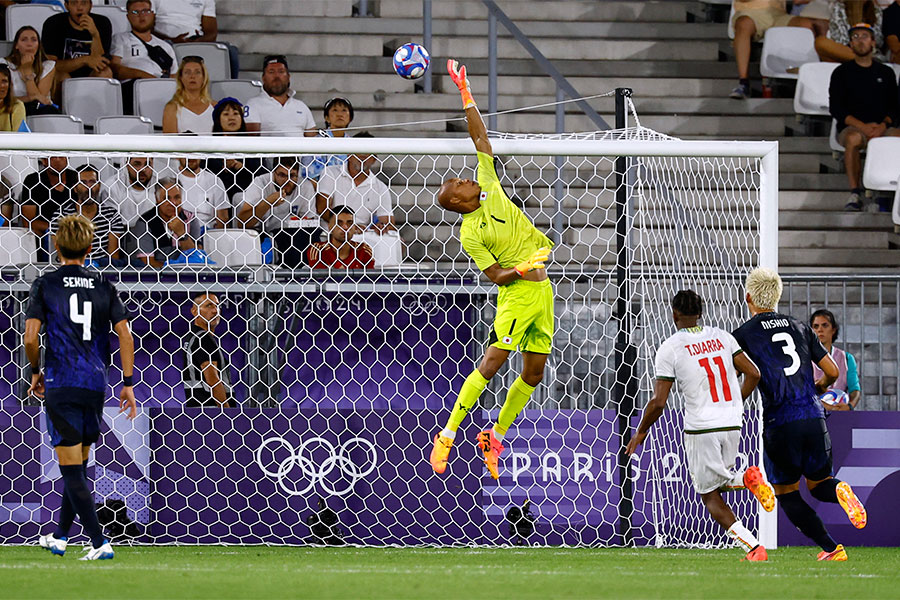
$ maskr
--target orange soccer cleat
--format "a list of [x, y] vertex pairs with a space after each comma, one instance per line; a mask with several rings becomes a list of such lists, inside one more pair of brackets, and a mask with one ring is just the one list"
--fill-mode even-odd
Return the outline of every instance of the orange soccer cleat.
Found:
[[836, 487], [836, 492], [839, 503], [846, 513], [850, 521], [857, 529], [861, 529], [865, 527], [867, 523], [867, 514], [863, 505], [855, 495], [850, 485], [845, 482], [841, 482]]
[[744, 561], [768, 561], [767, 552], [764, 546], [760, 544], [747, 553], [747, 555], [740, 560]]
[[842, 544], [840, 544], [831, 552], [822, 551], [818, 554], [817, 559], [819, 561], [847, 561], [848, 557]]
[[499, 474], [498, 463], [500, 454], [503, 452], [504, 448], [500, 441], [496, 439], [492, 429], [479, 432], [477, 442], [484, 454], [484, 461], [493, 479], [499, 479]]
[[764, 475], [757, 466], [750, 466], [745, 472], [743, 476], [743, 482], [746, 488], [750, 490], [767, 512], [772, 512], [775, 507], [775, 499], [774, 490], [770, 484], [766, 481]]
[[453, 440], [437, 433], [434, 437], [434, 444], [430, 456], [430, 462], [433, 469], [436, 473], [441, 474], [445, 471], [447, 464], [450, 451], [453, 445]]

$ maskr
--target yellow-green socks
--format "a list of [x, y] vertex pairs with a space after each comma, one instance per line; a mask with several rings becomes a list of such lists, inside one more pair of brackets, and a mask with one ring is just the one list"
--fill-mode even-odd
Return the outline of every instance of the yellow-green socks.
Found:
[[440, 435], [454, 439], [456, 431], [469, 411], [475, 404], [486, 386], [488, 382], [476, 368], [467, 378], [462, 386], [455, 404], [445, 428]]
[[529, 400], [535, 388], [524, 382], [520, 376], [513, 383], [510, 387], [507, 394], [506, 400], [500, 412], [496, 423], [493, 428], [494, 433], [498, 440], [502, 442], [508, 429]]

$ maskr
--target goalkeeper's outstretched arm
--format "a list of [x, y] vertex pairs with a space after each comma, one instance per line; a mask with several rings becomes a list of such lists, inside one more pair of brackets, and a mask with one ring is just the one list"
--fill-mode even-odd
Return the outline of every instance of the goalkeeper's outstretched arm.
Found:
[[466, 67], [449, 58], [447, 65], [448, 71], [452, 80], [457, 86], [461, 94], [467, 121], [469, 134], [475, 145], [477, 151], [493, 156], [491, 144], [488, 139], [486, 127], [471, 93], [466, 75]]

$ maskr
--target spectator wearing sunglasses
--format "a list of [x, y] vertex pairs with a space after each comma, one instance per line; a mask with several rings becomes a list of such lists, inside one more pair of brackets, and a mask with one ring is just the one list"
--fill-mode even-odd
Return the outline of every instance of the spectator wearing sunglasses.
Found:
[[317, 136], [315, 121], [310, 110], [306, 104], [296, 97], [295, 92], [291, 87], [291, 78], [287, 61], [283, 55], [272, 55], [264, 57], [262, 76], [263, 92], [247, 101], [244, 114], [248, 132], [260, 132], [264, 135], [279, 136]]
[[126, 6], [127, 17], [132, 30], [117, 34], [113, 37], [111, 55], [111, 67], [116, 78], [122, 82], [123, 104], [127, 113], [132, 111], [134, 81], [138, 79], [167, 78], [172, 76], [177, 59], [172, 45], [152, 34], [155, 18], [150, 0], [128, 0]]
[[202, 58], [198, 56], [187, 56], [183, 58], [176, 77], [176, 91], [169, 103], [165, 106], [163, 114], [163, 133], [180, 133], [211, 134], [213, 127], [213, 122], [212, 118], [214, 107], [209, 90], [209, 75]]

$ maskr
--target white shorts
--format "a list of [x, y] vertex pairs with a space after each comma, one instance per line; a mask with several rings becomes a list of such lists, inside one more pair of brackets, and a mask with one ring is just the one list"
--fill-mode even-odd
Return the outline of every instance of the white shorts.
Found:
[[718, 489], [733, 479], [735, 468], [736, 458], [741, 430], [732, 430], [693, 434], [684, 434], [684, 442], [689, 471], [696, 491], [701, 495]]

